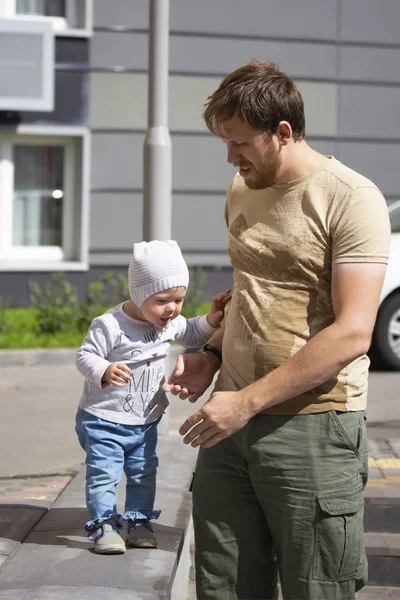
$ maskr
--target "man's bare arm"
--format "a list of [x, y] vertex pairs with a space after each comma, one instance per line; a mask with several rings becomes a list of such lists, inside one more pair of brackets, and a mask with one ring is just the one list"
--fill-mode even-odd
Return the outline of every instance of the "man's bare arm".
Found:
[[316, 387], [336, 375], [345, 366], [368, 351], [379, 305], [379, 300], [385, 273], [385, 265], [370, 263], [366, 264], [346, 263], [333, 266], [331, 291], [335, 318], [334, 323], [316, 335], [287, 362], [264, 378], [246, 388], [248, 400], [254, 404], [255, 412], [282, 402]]

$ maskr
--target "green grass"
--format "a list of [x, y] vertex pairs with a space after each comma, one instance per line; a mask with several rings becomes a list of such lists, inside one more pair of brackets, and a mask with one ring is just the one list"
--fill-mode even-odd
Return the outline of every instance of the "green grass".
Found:
[[[52, 333], [38, 333], [37, 316], [36, 309], [31, 307], [25, 308], [8, 308], [0, 307], [0, 349], [18, 349], [41, 348], [78, 348], [86, 334], [86, 329], [81, 332], [76, 332], [60, 331]], [[208, 303], [203, 303], [198, 307], [197, 314], [207, 314], [210, 306]], [[193, 316], [194, 310], [188, 305], [186, 315], [184, 306], [183, 314], [187, 317]]]
[[17, 349], [40, 348], [78, 348], [82, 342], [85, 332], [81, 334], [75, 333], [60, 332], [52, 334], [36, 334], [32, 332], [28, 332], [20, 334], [0, 334], [0, 349]]
[[74, 332], [38, 333], [37, 328], [36, 310], [33, 308], [7, 308], [2, 310], [0, 329], [0, 349], [48, 348], [67, 348], [79, 347], [87, 331], [79, 332]]

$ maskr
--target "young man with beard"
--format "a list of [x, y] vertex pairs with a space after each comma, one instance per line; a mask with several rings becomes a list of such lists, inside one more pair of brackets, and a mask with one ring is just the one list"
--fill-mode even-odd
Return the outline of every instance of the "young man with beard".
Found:
[[278, 571], [284, 599], [351, 600], [366, 583], [367, 567], [363, 541], [363, 496], [368, 467], [365, 419], [369, 348], [387, 263], [390, 232], [386, 203], [376, 185], [330, 156], [321, 155], [306, 144], [303, 100], [294, 82], [271, 63], [254, 61], [227, 76], [206, 104], [204, 118], [210, 131], [226, 142], [228, 161], [240, 169], [228, 189], [225, 214], [229, 235], [229, 254], [234, 276], [233, 300], [223, 329], [218, 331], [205, 349], [195, 354], [181, 355], [164, 389], [194, 402], [207, 388], [219, 368], [217, 384], [209, 400], [180, 427], [184, 442], [200, 449], [193, 490], [193, 509], [195, 529], [197, 593], [198, 599], [245, 600], [276, 598]]

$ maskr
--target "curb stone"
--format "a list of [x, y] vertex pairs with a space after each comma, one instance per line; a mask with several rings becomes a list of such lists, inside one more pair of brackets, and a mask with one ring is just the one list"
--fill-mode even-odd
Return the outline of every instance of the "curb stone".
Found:
[[56, 349], [12, 349], [0, 350], [0, 367], [19, 366], [37, 366], [50, 365], [75, 366], [76, 348], [58, 348]]

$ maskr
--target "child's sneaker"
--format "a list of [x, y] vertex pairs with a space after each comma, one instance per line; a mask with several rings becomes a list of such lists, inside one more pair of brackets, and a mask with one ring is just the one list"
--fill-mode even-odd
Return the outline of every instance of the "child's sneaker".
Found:
[[150, 522], [145, 520], [141, 520], [137, 521], [129, 520], [128, 523], [128, 533], [126, 542], [130, 547], [145, 548], [157, 548], [157, 540], [155, 535], [154, 530]]
[[126, 546], [121, 536], [115, 527], [109, 523], [105, 523], [96, 529], [91, 536], [87, 537], [90, 541], [94, 541], [94, 552], [100, 554], [121, 554], [126, 552]]

